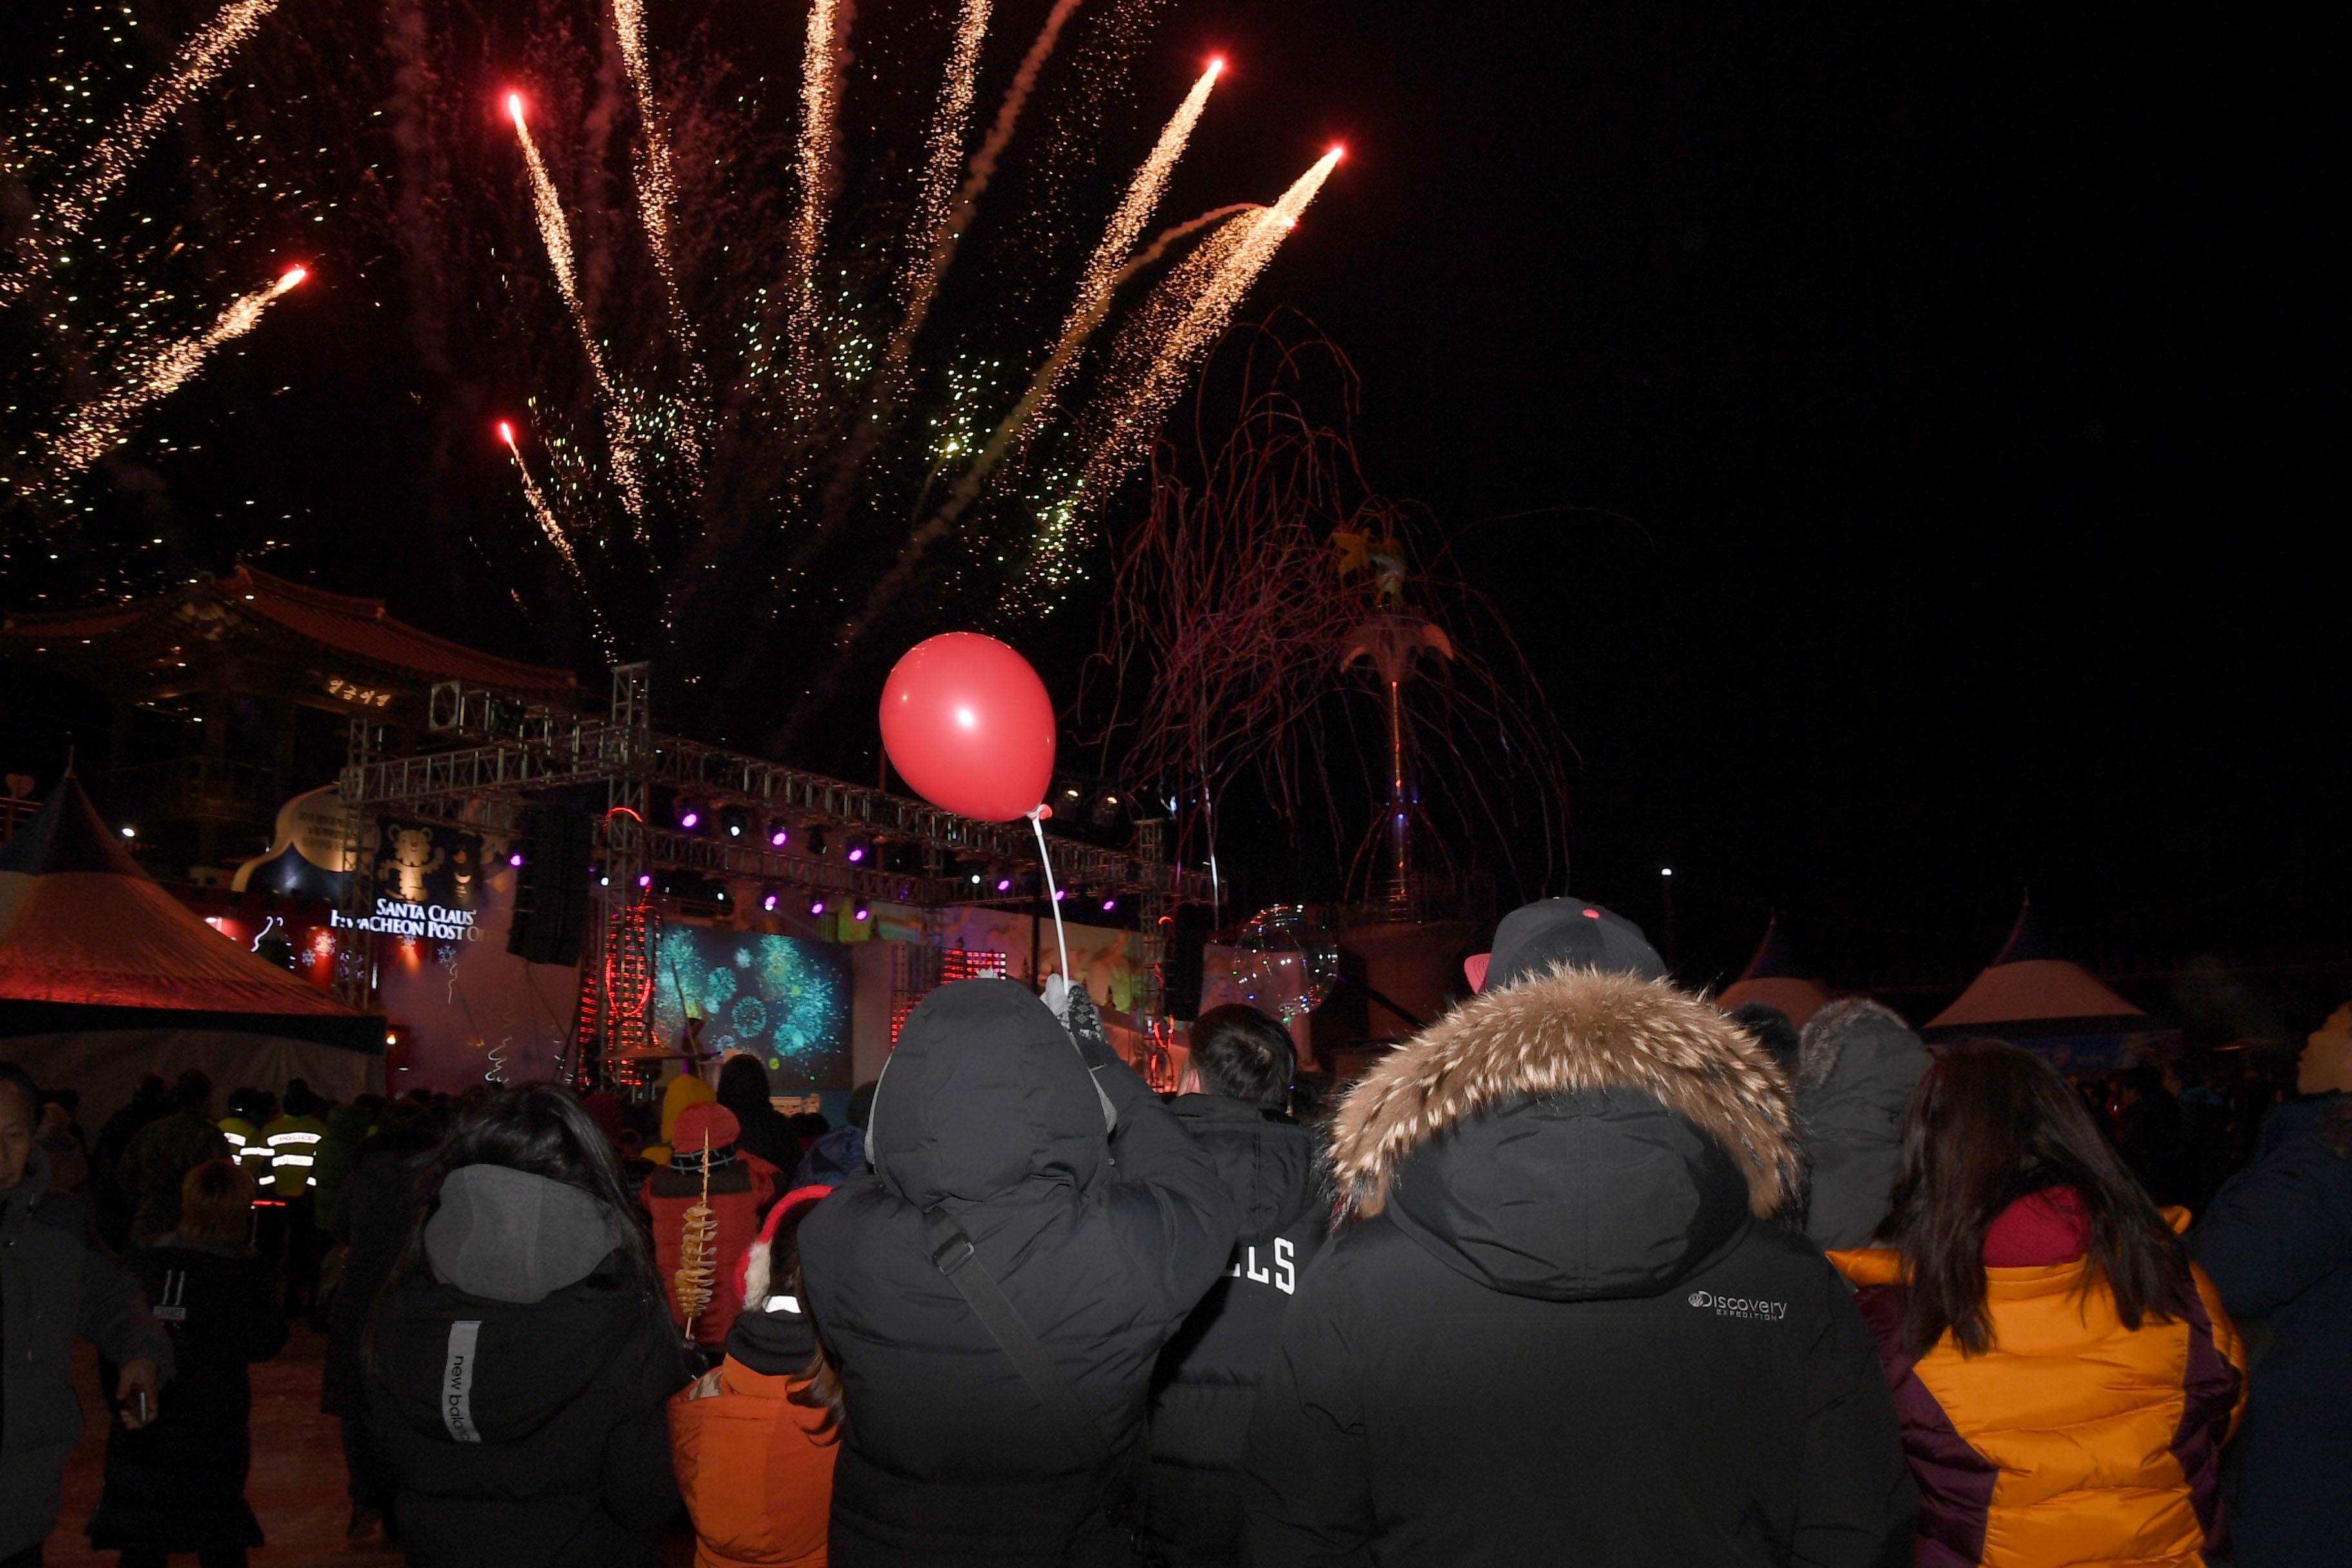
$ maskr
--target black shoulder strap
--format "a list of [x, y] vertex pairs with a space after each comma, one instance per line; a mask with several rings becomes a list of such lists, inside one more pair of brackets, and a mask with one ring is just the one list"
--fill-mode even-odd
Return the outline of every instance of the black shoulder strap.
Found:
[[923, 1213], [926, 1239], [934, 1266], [953, 1284], [1033, 1393], [1069, 1439], [1078, 1455], [1090, 1464], [1098, 1461], [1106, 1446], [1099, 1430], [1072, 1386], [988, 1271], [978, 1262], [973, 1244], [943, 1207], [936, 1205]]

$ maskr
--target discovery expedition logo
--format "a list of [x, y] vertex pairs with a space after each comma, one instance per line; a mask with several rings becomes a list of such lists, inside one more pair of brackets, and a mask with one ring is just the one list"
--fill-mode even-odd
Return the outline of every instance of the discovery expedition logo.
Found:
[[1786, 1318], [1788, 1307], [1786, 1302], [1719, 1295], [1704, 1290], [1695, 1290], [1686, 1298], [1690, 1306], [1696, 1308], [1712, 1308], [1718, 1316], [1759, 1321], [1778, 1321]]

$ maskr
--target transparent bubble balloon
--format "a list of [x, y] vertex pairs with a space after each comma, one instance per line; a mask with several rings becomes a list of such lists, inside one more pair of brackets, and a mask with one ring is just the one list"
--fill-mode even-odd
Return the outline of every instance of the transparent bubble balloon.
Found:
[[1339, 952], [1333, 936], [1298, 906], [1275, 905], [1262, 911], [1244, 926], [1234, 943], [1233, 976], [1243, 1000], [1289, 1023], [1323, 1004], [1339, 976]]

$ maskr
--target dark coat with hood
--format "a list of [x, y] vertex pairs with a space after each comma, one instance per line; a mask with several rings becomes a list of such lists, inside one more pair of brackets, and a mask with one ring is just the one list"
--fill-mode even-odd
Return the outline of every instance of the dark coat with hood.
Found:
[[[876, 1097], [868, 1136], [875, 1171], [843, 1183], [799, 1229], [805, 1297], [844, 1376], [846, 1424], [834, 1485], [830, 1552], [835, 1568], [984, 1562], [999, 1566], [1129, 1562], [1130, 1526], [1108, 1515], [1139, 1458], [1155, 1357], [1223, 1266], [1235, 1236], [1234, 1205], [1212, 1161], [1129, 1068], [1096, 1040], [1085, 1057], [1043, 1002], [1012, 982], [975, 979], [942, 987], [911, 1014]], [[1096, 1420], [1099, 1441], [1082, 1456], [932, 1258], [923, 1212], [937, 1205], [949, 1215]], [[1118, 1123], [1107, 1138], [1105, 1096]]]
[[412, 1124], [378, 1134], [362, 1144], [342, 1185], [335, 1237], [346, 1246], [341, 1280], [331, 1300], [328, 1342], [322, 1380], [322, 1410], [345, 1418], [365, 1417], [364, 1341], [376, 1304], [414, 1231], [423, 1202], [417, 1184], [437, 1140], [430, 1125]]
[[1710, 1005], [1664, 983], [1563, 965], [1480, 995], [1374, 1067], [1336, 1113], [1332, 1163], [1342, 1226], [1300, 1285], [1259, 1398], [1248, 1445], [1247, 1560], [1259, 1565], [1577, 1563], [1582, 1568], [1908, 1563], [1916, 1502], [1871, 1336], [1842, 1281], [1815, 1248], [1769, 1218], [1792, 1194], [1797, 1166], [1786, 1083], [1753, 1040]]
[[1913, 1091], [1930, 1060], [1919, 1037], [1893, 1011], [1867, 998], [1848, 998], [1826, 1005], [1803, 1029], [1794, 1079], [1798, 1120], [1810, 1173], [1804, 1210], [1806, 1233], [1825, 1251], [1859, 1247], [1871, 1241], [1886, 1215], [1901, 1161], [1900, 1124]]
[[16, 1185], [0, 1192], [0, 1560], [47, 1539], [57, 1523], [66, 1464], [83, 1431], [83, 1415], [70, 1375], [77, 1331], [117, 1365], [134, 1359], [152, 1359], [167, 1379], [173, 1371], [172, 1345], [148, 1311], [136, 1279], [93, 1244], [91, 1214], [83, 1201], [47, 1191], [47, 1155], [36, 1145]]
[[1241, 1232], [1223, 1271], [1161, 1354], [1153, 1388], [1145, 1527], [1165, 1562], [1185, 1567], [1237, 1562], [1241, 1541], [1240, 1465], [1256, 1392], [1298, 1279], [1323, 1244], [1329, 1207], [1320, 1191], [1317, 1135], [1275, 1108], [1213, 1094], [1190, 1094], [1171, 1101], [1170, 1110], [1210, 1153], [1242, 1212]]
[[409, 1563], [421, 1568], [650, 1568], [658, 1562], [659, 1532], [680, 1508], [670, 1457], [665, 1403], [688, 1377], [665, 1305], [638, 1282], [619, 1248], [626, 1218], [575, 1187], [507, 1167], [472, 1164], [449, 1174], [423, 1233], [425, 1259], [381, 1298], [367, 1391], [371, 1434], [397, 1486], [396, 1513]]
[[2189, 1242], [2233, 1317], [2262, 1321], [2271, 1332], [2270, 1346], [2255, 1371], [2236, 1447], [2242, 1468], [2232, 1533], [2240, 1568], [2311, 1568], [2340, 1563], [2352, 1535], [2352, 1489], [2347, 1486], [2347, 1457], [2352, 1457], [2352, 1095], [2336, 1092], [2279, 1106], [2266, 1118], [2255, 1162], [2220, 1189]]
[[175, 1377], [152, 1424], [133, 1431], [116, 1422], [108, 1438], [103, 1494], [89, 1531], [92, 1546], [100, 1551], [144, 1548], [192, 1552], [215, 1543], [260, 1547], [265, 1537], [245, 1496], [251, 1451], [249, 1363], [268, 1360], [283, 1348], [289, 1333], [272, 1276], [251, 1248], [168, 1235], [133, 1251], [127, 1260], [173, 1345]]

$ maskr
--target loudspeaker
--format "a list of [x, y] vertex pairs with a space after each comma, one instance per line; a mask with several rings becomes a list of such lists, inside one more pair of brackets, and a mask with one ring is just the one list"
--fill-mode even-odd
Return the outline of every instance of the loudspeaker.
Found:
[[1176, 910], [1170, 925], [1163, 968], [1163, 1000], [1171, 1018], [1189, 1022], [1198, 1017], [1205, 982], [1205, 945], [1212, 930], [1212, 910], [1199, 905], [1182, 905]]
[[573, 965], [579, 962], [582, 938], [593, 900], [591, 873], [593, 845], [593, 820], [587, 813], [554, 807], [528, 808], [512, 851], [521, 854], [507, 951], [532, 963]]

